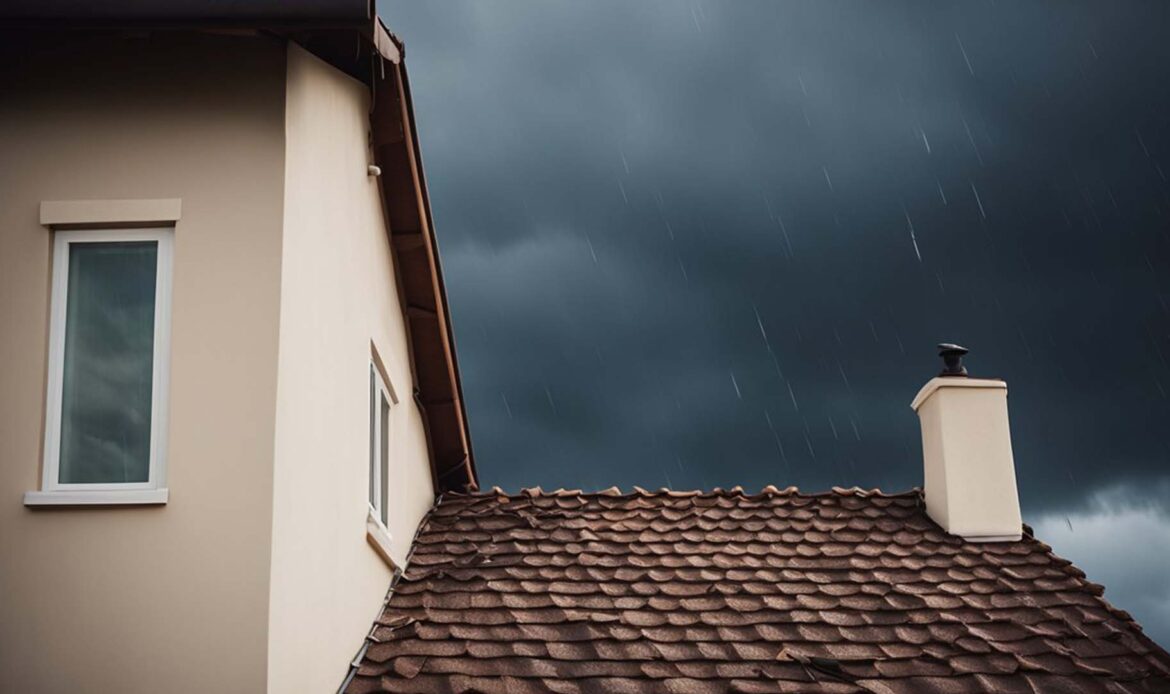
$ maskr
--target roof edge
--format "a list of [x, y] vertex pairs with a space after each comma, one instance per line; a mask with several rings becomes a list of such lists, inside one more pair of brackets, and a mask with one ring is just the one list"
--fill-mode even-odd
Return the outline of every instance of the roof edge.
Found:
[[374, 0], [250, 0], [246, 2], [225, 2], [213, 0], [168, 0], [164, 2], [153, 2], [149, 0], [103, 0], [99, 2], [78, 2], [74, 0], [7, 0], [0, 9], [0, 22], [11, 23], [82, 27], [160, 23], [194, 25], [213, 23], [256, 24], [288, 24], [361, 23], [370, 21], [375, 15]]
[[716, 487], [709, 490], [676, 490], [663, 487], [656, 490], [649, 490], [636, 485], [628, 492], [614, 486], [606, 489], [590, 492], [579, 489], [568, 489], [544, 490], [540, 487], [524, 488], [512, 494], [497, 486], [488, 489], [471, 492], [452, 492], [443, 498], [450, 500], [465, 498], [482, 498], [494, 496], [512, 499], [544, 497], [606, 497], [610, 498], [663, 497], [679, 498], [712, 497], [766, 498], [779, 496], [809, 499], [835, 497], [883, 498], [922, 498], [922, 490], [917, 487], [895, 492], [887, 492], [876, 488], [866, 489], [858, 487], [833, 487], [828, 490], [812, 492], [803, 492], [796, 486], [781, 488], [769, 484], [753, 494], [739, 485], [729, 488]]
[[[478, 485], [454, 341], [454, 334], [442, 271], [406, 69], [402, 42], [375, 16], [369, 41], [384, 46], [375, 53], [385, 61], [371, 67], [369, 83], [372, 91], [371, 136], [374, 160], [383, 171], [380, 184], [401, 302], [411, 349], [410, 357], [415, 389], [415, 400], [425, 421], [435, 493], [475, 491]], [[386, 55], [392, 47], [393, 57]]]

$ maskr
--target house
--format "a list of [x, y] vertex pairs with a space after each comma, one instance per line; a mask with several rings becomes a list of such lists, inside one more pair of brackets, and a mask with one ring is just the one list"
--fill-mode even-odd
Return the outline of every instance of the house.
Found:
[[409, 549], [417, 524], [440, 491], [473, 489], [475, 477], [401, 45], [374, 16], [368, 0], [101, 2], [12, 1], [0, 9], [0, 362], [0, 692], [315, 692], [336, 690]]
[[809, 496], [792, 489], [679, 491], [479, 493], [401, 46], [364, 0], [175, 0], [152, 7], [137, 1], [10, 0], [0, 13], [0, 360], [0, 691], [39, 692], [786, 692], [1169, 691], [1170, 657], [1075, 568], [1056, 556], [1021, 523], [1003, 381], [967, 377], [956, 346], [946, 346], [944, 374], [927, 382], [912, 405], [923, 423], [924, 487], [897, 495], [846, 488]]

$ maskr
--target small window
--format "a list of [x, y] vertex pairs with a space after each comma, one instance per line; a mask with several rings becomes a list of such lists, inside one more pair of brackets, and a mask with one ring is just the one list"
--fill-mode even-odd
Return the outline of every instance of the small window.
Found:
[[369, 463], [369, 505], [375, 518], [385, 527], [388, 522], [388, 471], [390, 428], [390, 409], [393, 399], [378, 369], [371, 362], [370, 369], [370, 405], [369, 410], [370, 430]]
[[55, 231], [51, 307], [49, 369], [43, 490], [61, 492], [164, 489], [172, 229], [150, 229]]

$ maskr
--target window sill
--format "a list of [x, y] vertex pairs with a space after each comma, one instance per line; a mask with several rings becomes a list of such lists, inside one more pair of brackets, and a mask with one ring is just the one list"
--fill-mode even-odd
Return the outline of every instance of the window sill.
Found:
[[370, 511], [367, 516], [366, 531], [367, 541], [388, 566], [393, 570], [399, 569], [391, 554], [391, 537], [387, 530]]
[[168, 503], [169, 489], [161, 489], [113, 490], [90, 491], [80, 490], [29, 491], [24, 494], [23, 505], [33, 507], [62, 506], [112, 506], [135, 505], [159, 505]]

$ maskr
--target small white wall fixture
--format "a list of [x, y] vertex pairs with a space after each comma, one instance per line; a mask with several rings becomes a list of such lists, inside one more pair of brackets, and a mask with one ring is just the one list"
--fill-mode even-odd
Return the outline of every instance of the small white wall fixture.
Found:
[[944, 376], [931, 379], [919, 392], [910, 406], [917, 412], [921, 422], [924, 462], [924, 493], [928, 515], [948, 532], [973, 542], [1017, 541], [1022, 537], [1022, 526], [1007, 408], [1007, 386], [1003, 380]]

